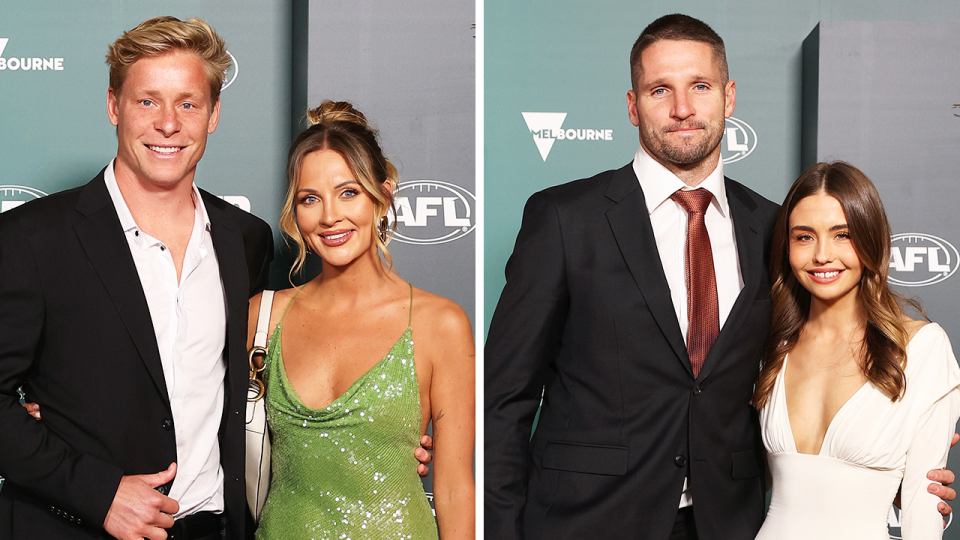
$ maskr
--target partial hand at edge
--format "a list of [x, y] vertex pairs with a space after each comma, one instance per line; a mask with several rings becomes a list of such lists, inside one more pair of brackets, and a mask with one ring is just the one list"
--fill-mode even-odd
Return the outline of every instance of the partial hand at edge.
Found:
[[41, 420], [40, 409], [39, 404], [30, 402], [26, 402], [21, 405], [27, 410], [27, 412], [37, 420]]
[[167, 470], [152, 474], [123, 476], [103, 525], [107, 533], [120, 540], [137, 540], [141, 539], [162, 540], [168, 538], [165, 530], [174, 524], [173, 516], [179, 509], [178, 502], [158, 492], [155, 488], [172, 481], [176, 474], [176, 463], [171, 463]]
[[[952, 513], [952, 507], [946, 503], [954, 500], [956, 496], [956, 492], [953, 488], [949, 487], [955, 480], [955, 474], [951, 471], [947, 469], [937, 469], [927, 472], [927, 478], [940, 484], [933, 483], [928, 486], [928, 492], [940, 497], [943, 501], [938, 503], [937, 507], [942, 516], [946, 518]], [[951, 442], [951, 449], [960, 441], [960, 434], [954, 433]], [[946, 521], [943, 526], [946, 527]]]
[[955, 476], [953, 472], [947, 469], [937, 469], [927, 472], [927, 478], [935, 482], [939, 482], [941, 484], [933, 483], [929, 484], [928, 489], [929, 493], [936, 495], [943, 500], [936, 506], [943, 517], [947, 517], [951, 514], [952, 508], [946, 503], [954, 500], [956, 496], [956, 491], [952, 488], [948, 486], [955, 481]]
[[419, 476], [424, 477], [428, 475], [430, 471], [428, 465], [433, 461], [433, 456], [431, 452], [433, 449], [433, 438], [429, 435], [423, 435], [420, 440], [421, 448], [416, 448], [414, 452], [416, 459], [420, 462], [417, 467], [417, 472]]

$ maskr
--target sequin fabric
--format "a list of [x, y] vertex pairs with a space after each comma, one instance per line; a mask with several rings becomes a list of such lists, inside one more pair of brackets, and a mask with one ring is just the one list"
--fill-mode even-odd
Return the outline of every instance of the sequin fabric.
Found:
[[313, 409], [305, 406], [286, 377], [280, 346], [282, 320], [271, 338], [265, 374], [267, 384], [266, 409], [272, 440], [272, 477], [269, 492], [256, 538], [263, 540], [322, 539], [338, 540], [387, 539], [438, 539], [436, 522], [416, 470], [417, 462], [412, 452], [419, 445], [421, 413], [411, 328], [407, 329], [383, 359], [325, 409]]

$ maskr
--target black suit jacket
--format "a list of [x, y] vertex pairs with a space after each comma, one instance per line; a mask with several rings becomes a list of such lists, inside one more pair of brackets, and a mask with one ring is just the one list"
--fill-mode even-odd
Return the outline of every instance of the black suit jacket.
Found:
[[[159, 472], [176, 460], [176, 433], [152, 322], [140, 280], [101, 173], [87, 185], [33, 201], [0, 215], [0, 475], [7, 479], [0, 492], [0, 539], [108, 538], [101, 527], [123, 475]], [[228, 311], [225, 350], [227, 365], [224, 412], [219, 434], [228, 538], [242, 538], [245, 509], [243, 432], [247, 370], [245, 346], [248, 297], [265, 285], [272, 248], [271, 230], [263, 221], [203, 191]], [[43, 420], [39, 423], [24, 413], [15, 389], [25, 383], [30, 399], [41, 404]]]
[[[539, 192], [528, 200], [514, 251], [506, 267], [507, 280], [489, 329], [485, 352], [485, 532], [489, 539], [620, 538], [667, 540], [673, 525], [685, 475], [690, 474], [698, 533], [703, 540], [752, 540], [762, 523], [764, 508], [763, 451], [756, 414], [749, 403], [770, 321], [767, 245], [778, 207], [733, 180], [725, 179], [744, 285], [699, 375], [694, 378], [658, 253], [643, 194], [630, 163], [623, 168]], [[542, 405], [535, 434], [529, 434], [542, 397]]]

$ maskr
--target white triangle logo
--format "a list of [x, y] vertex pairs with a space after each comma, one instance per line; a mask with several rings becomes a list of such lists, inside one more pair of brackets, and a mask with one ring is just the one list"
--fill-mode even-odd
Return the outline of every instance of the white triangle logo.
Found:
[[10, 38], [0, 38], [0, 57], [1, 57], [9, 39]]
[[[543, 161], [545, 161], [555, 141], [553, 134], [561, 129], [567, 113], [547, 112], [521, 112], [524, 118], [528, 128], [533, 135], [533, 139], [541, 155]], [[543, 133], [545, 129], [548, 133]]]
[[898, 516], [893, 506], [890, 507], [888, 514], [888, 525], [891, 527], [901, 527], [901, 521], [900, 516]]

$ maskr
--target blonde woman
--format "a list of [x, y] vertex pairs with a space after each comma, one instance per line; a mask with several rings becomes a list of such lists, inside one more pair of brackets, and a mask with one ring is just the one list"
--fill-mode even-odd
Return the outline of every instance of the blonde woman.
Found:
[[[390, 235], [386, 218], [398, 181], [396, 170], [384, 157], [375, 133], [362, 114], [347, 103], [327, 101], [308, 115], [314, 124], [296, 139], [290, 151], [287, 172], [289, 187], [280, 226], [296, 245], [298, 254], [292, 273], [301, 269], [308, 251], [319, 255], [324, 271], [304, 286], [277, 292], [273, 305], [265, 373], [267, 415], [273, 443], [271, 486], [256, 537], [262, 539], [327, 538], [437, 538], [437, 524], [444, 540], [474, 537], [474, 486], [472, 463], [474, 444], [474, 345], [469, 322], [463, 311], [450, 301], [411, 286], [394, 271], [387, 245]], [[418, 478], [413, 452], [429, 422], [433, 423], [435, 520]], [[250, 320], [252, 337], [260, 304], [260, 296], [251, 299]]]

